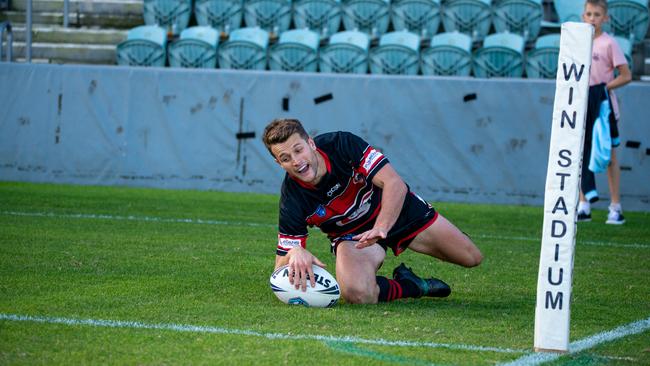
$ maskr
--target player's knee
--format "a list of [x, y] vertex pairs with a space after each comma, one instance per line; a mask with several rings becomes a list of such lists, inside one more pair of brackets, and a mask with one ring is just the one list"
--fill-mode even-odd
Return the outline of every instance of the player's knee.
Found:
[[378, 298], [378, 289], [376, 289], [376, 286], [365, 286], [358, 284], [350, 286], [341, 286], [341, 294], [347, 303], [356, 304], [367, 304], [376, 303]]
[[463, 266], [468, 268], [473, 267], [480, 265], [483, 259], [483, 256], [479, 249], [474, 246], [467, 251], [464, 262], [462, 264]]

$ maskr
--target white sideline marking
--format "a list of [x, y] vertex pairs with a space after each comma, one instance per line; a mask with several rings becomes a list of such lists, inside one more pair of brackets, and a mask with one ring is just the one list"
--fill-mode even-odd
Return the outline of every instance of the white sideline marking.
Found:
[[99, 327], [167, 330], [171, 331], [252, 336], [273, 340], [312, 340], [330, 342], [354, 343], [387, 346], [412, 347], [443, 348], [458, 350], [506, 353], [525, 353], [525, 350], [457, 344], [450, 344], [427, 342], [399, 341], [393, 341], [381, 339], [367, 339], [350, 336], [340, 337], [306, 334], [265, 333], [248, 330], [230, 329], [217, 327], [179, 324], [149, 324], [133, 321], [124, 321], [93, 319], [80, 319], [42, 316], [34, 316], [0, 313], [0, 320], [23, 322], [34, 322], [52, 324], [61, 324], [73, 326], [80, 325]]
[[[577, 240], [577, 244], [584, 244], [598, 246], [618, 247], [627, 248], [639, 248], [650, 249], [650, 243], [632, 243], [626, 244], [611, 242], [599, 241], [581, 240]], [[541, 242], [541, 238], [537, 238], [516, 236], [500, 236], [480, 234], [478, 235], [472, 235], [472, 237], [484, 238], [491, 239], [521, 241], [528, 241]]]
[[231, 221], [213, 220], [194, 219], [184, 218], [167, 218], [144, 216], [126, 216], [99, 214], [60, 214], [49, 212], [29, 212], [1, 211], [3, 215], [17, 216], [40, 217], [82, 219], [122, 220], [129, 221], [138, 221], [162, 223], [188, 223], [195, 224], [218, 225], [242, 226], [265, 227], [277, 227], [277, 225]]
[[[641, 320], [618, 327], [612, 330], [599, 333], [584, 339], [573, 342], [569, 345], [569, 350], [567, 354], [574, 354], [594, 347], [603, 343], [616, 340], [624, 337], [641, 333], [650, 329], [650, 317], [645, 319]], [[528, 366], [539, 365], [544, 363], [553, 361], [563, 356], [563, 354], [542, 352], [529, 354], [509, 363], [501, 364], [501, 366]]]
[[[257, 227], [262, 227], [277, 228], [276, 224], [253, 223], [232, 221], [212, 220], [181, 218], [166, 218], [146, 216], [125, 216], [101, 214], [60, 214], [49, 212], [28, 212], [6, 211], [0, 211], [2, 215], [16, 216], [37, 217], [63, 218], [72, 219], [91, 219], [114, 220], [137, 221], [164, 223], [182, 223], [212, 225], [246, 226]], [[600, 246], [645, 249], [650, 249], [650, 243], [631, 243], [627, 244], [611, 242], [582, 240], [578, 240], [578, 244], [582, 244]], [[539, 238], [516, 236], [499, 236], [478, 234], [471, 237], [513, 241], [524, 241], [541, 242], [541, 237]]]

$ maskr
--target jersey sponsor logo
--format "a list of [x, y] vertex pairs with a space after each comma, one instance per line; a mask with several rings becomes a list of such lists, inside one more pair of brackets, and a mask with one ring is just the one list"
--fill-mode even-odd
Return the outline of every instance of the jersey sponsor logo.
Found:
[[327, 193], [328, 198], [329, 197], [332, 197], [335, 193], [341, 186], [341, 185], [342, 184], [338, 183], [330, 189]]
[[364, 161], [363, 166], [362, 164], [363, 169], [367, 172], [369, 172], [376, 162], [380, 160], [383, 156], [383, 154], [375, 149], [372, 149], [368, 154]]
[[287, 250], [291, 249], [295, 247], [302, 246], [304, 247], [303, 242], [305, 242], [307, 238], [301, 238], [286, 236], [279, 235], [278, 238], [278, 247]]

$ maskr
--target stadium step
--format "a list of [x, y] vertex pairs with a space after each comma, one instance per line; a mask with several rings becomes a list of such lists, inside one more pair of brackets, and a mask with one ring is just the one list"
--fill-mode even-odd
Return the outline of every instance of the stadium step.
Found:
[[[87, 13], [104, 14], [127, 15], [138, 15], [142, 18], [143, 8], [143, 0], [95, 0], [91, 1], [69, 1], [69, 13]], [[62, 0], [32, 0], [32, 8], [34, 12], [63, 12], [64, 3]], [[27, 0], [11, 0], [11, 8], [16, 11], [25, 12], [27, 7]]]
[[[127, 34], [127, 30], [111, 29], [77, 28], [65, 28], [61, 26], [34, 26], [32, 29], [32, 42], [43, 43], [68, 43], [87, 44], [110, 45], [114, 46], [125, 39]], [[14, 42], [25, 42], [26, 30], [25, 25], [18, 24], [13, 26]]]
[[[128, 29], [144, 24], [142, 14], [122, 14], [82, 13], [70, 13], [68, 21], [70, 27], [93, 27]], [[62, 12], [33, 12], [32, 19], [33, 24], [40, 24], [63, 25], [64, 19]], [[0, 21], [8, 20], [13, 24], [22, 23], [26, 23], [26, 16], [24, 12], [14, 11], [13, 10], [4, 12], [0, 14]]]
[[[38, 59], [47, 60], [51, 63], [107, 64], [115, 64], [116, 56], [116, 47], [113, 45], [80, 44], [58, 43], [37, 43], [32, 43], [32, 59]], [[25, 42], [14, 42], [13, 47], [13, 55], [16, 60], [24, 59], [26, 57], [25, 52]]]

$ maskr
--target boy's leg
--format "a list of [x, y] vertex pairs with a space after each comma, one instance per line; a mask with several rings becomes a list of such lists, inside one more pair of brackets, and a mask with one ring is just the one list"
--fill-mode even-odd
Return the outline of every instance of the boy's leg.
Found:
[[374, 245], [361, 249], [355, 247], [356, 242], [350, 241], [344, 241], [338, 244], [336, 252], [336, 277], [341, 289], [342, 296], [348, 303], [377, 303], [380, 290], [376, 278], [376, 273], [383, 262], [386, 254], [384, 249], [379, 245]]
[[621, 172], [620, 170], [620, 166], [617, 159], [616, 148], [612, 148], [611, 153], [611, 160], [607, 170], [608, 182], [609, 183], [610, 197], [611, 204], [620, 204], [620, 176]]
[[435, 222], [426, 229], [417, 235], [408, 247], [408, 248], [420, 253], [430, 255], [445, 261], [467, 267], [473, 267], [479, 265], [483, 258], [480, 251], [467, 235], [463, 233], [439, 213]]
[[608, 224], [621, 225], [625, 223], [625, 219], [622, 213], [622, 208], [620, 202], [620, 166], [618, 162], [615, 148], [613, 148], [611, 152], [611, 161], [607, 171], [611, 199], [608, 216], [606, 222]]

